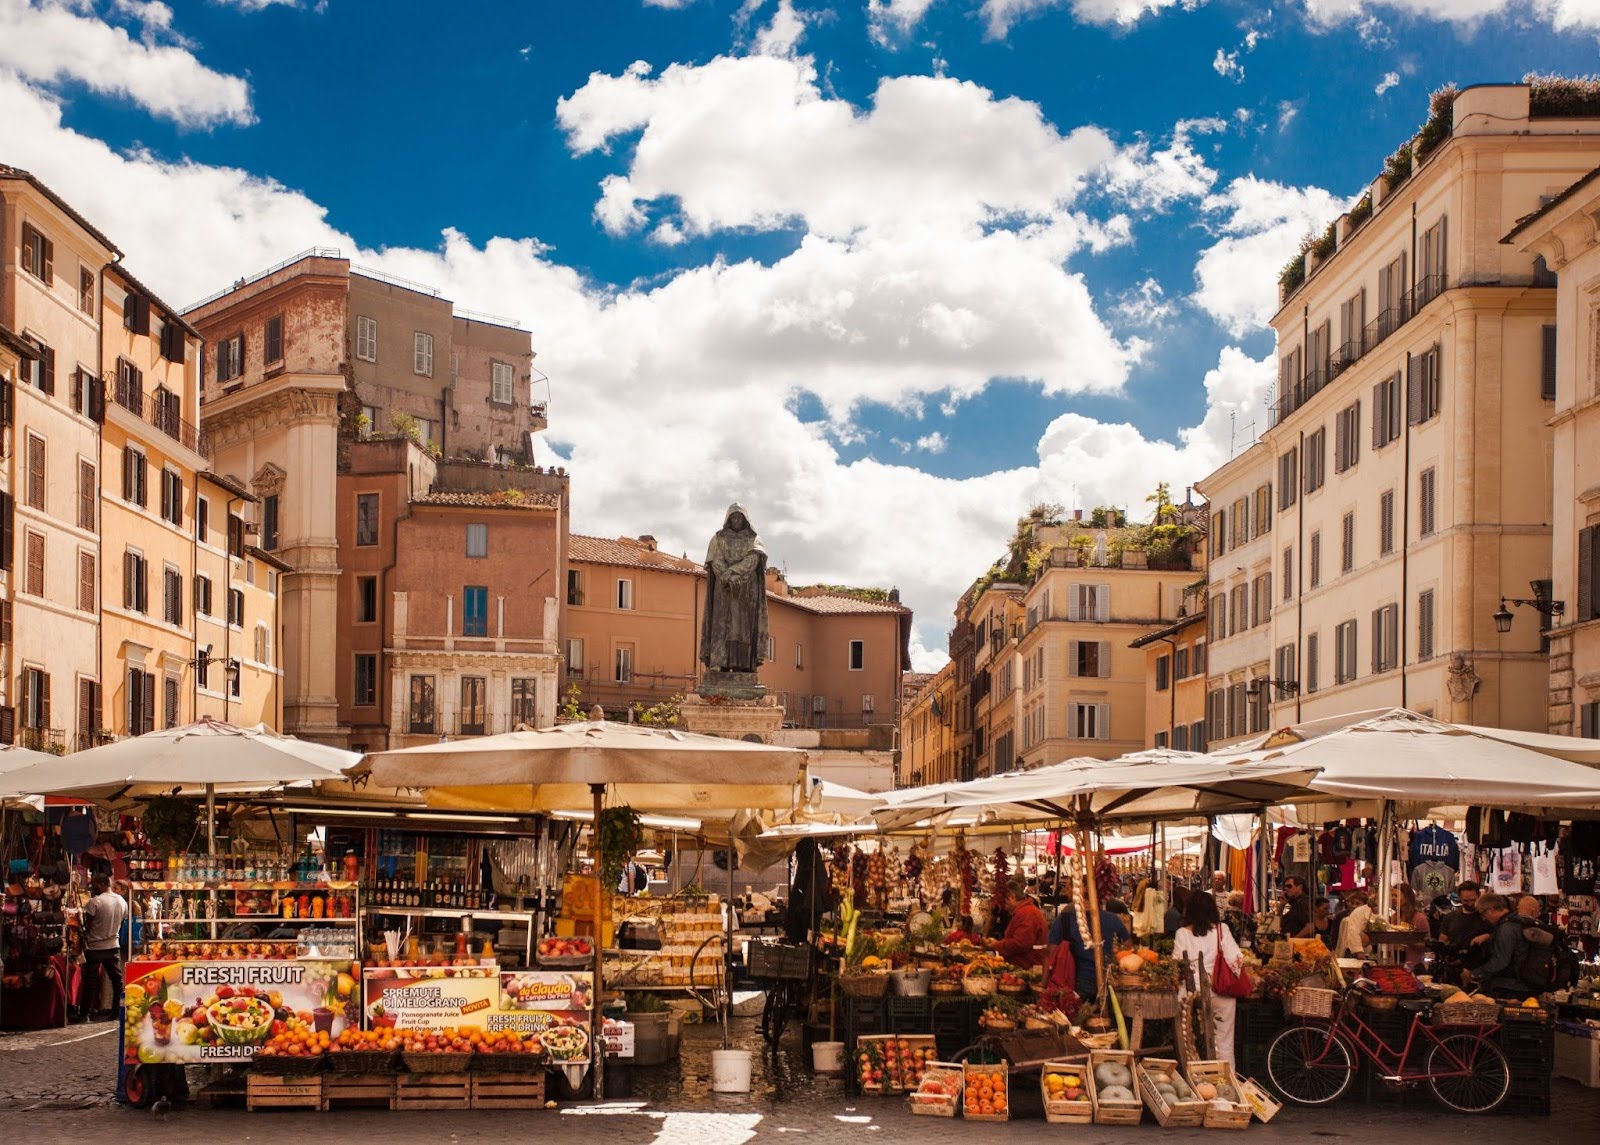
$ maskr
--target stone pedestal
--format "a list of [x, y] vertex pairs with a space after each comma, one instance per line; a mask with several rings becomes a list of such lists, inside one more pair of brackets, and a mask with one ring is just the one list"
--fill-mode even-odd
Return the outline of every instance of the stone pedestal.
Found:
[[681, 705], [679, 726], [687, 732], [755, 742], [772, 743], [783, 724], [784, 710], [774, 697], [737, 698], [716, 693], [704, 694], [703, 690], [685, 697]]

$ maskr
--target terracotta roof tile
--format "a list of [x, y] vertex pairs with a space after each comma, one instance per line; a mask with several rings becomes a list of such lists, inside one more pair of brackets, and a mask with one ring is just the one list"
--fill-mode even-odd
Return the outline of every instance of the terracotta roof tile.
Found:
[[494, 492], [432, 492], [417, 495], [411, 498], [412, 504], [445, 507], [468, 507], [522, 510], [544, 510], [558, 507], [560, 498], [557, 494], [546, 492], [515, 491], [516, 496], [507, 496], [508, 491]]
[[831, 594], [792, 595], [782, 598], [769, 593], [771, 598], [820, 614], [901, 614], [909, 611], [904, 605], [891, 602], [879, 602]]
[[568, 550], [569, 560], [642, 569], [650, 569], [698, 576], [703, 573], [703, 567], [696, 562], [651, 548], [639, 541], [631, 538], [601, 538], [571, 533]]

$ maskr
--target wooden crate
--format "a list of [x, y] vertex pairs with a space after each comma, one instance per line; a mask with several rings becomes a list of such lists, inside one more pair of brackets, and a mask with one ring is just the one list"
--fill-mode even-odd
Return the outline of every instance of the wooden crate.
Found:
[[1254, 1116], [1264, 1123], [1270, 1122], [1282, 1108], [1282, 1104], [1263, 1087], [1252, 1079], [1246, 1078], [1240, 1081], [1240, 1092], [1246, 1103], [1251, 1106]]
[[935, 1078], [948, 1086], [953, 1080], [955, 1093], [937, 1095], [918, 1092], [907, 1095], [907, 1101], [913, 1114], [927, 1116], [954, 1117], [959, 1103], [964, 1081], [964, 1070], [961, 1064], [931, 1062], [924, 1074], [924, 1082]]
[[247, 1079], [246, 1106], [248, 1111], [276, 1108], [320, 1110], [321, 1106], [322, 1075], [296, 1076], [275, 1076], [251, 1074]]
[[323, 1077], [321, 1108], [324, 1112], [341, 1108], [374, 1107], [388, 1108], [392, 1106], [396, 1088], [396, 1074], [363, 1074], [331, 1073]]
[[[964, 1085], [963, 1116], [969, 1120], [1003, 1122], [1010, 1120], [1009, 1067], [1004, 1064], [978, 1064], [968, 1063], [963, 1066]], [[991, 1113], [973, 1112], [974, 1082], [980, 1078], [998, 1079], [997, 1091], [1003, 1098], [1003, 1107]]]
[[[1228, 1102], [1226, 1110], [1219, 1106], [1216, 1101], [1209, 1101], [1203, 1124], [1206, 1128], [1221, 1129], [1245, 1129], [1250, 1123], [1253, 1111], [1251, 1105], [1242, 1100], [1237, 1102]], [[1186, 1070], [1190, 1083], [1197, 1088], [1201, 1083], [1227, 1084], [1242, 1096], [1238, 1080], [1230, 1063], [1218, 1061], [1191, 1061]]]
[[[1094, 1123], [1105, 1125], [1137, 1125], [1142, 1121], [1143, 1107], [1140, 1101], [1139, 1077], [1134, 1067], [1136, 1057], [1131, 1051], [1096, 1049], [1090, 1051], [1088, 1058], [1089, 1081], [1094, 1112]], [[1107, 1103], [1102, 1099], [1099, 1085], [1094, 1071], [1105, 1063], [1115, 1063], [1125, 1066], [1132, 1076], [1131, 1088], [1134, 1099]]]
[[395, 1110], [464, 1110], [470, 1108], [471, 1090], [470, 1075], [466, 1073], [443, 1074], [397, 1074], [395, 1091], [391, 1106]]
[[[1087, 1066], [1084, 1062], [1050, 1061], [1042, 1066], [1040, 1075], [1041, 1097], [1047, 1122], [1063, 1124], [1090, 1124], [1093, 1120], [1093, 1104], [1090, 1098], [1090, 1085]], [[1056, 1075], [1076, 1077], [1080, 1083], [1078, 1089], [1083, 1095], [1083, 1100], [1074, 1102], [1052, 1101], [1046, 1079]]]
[[476, 1074], [471, 1076], [471, 1109], [502, 1109], [533, 1110], [545, 1108], [545, 1074], [541, 1072], [514, 1074]]
[[1147, 1058], [1139, 1061], [1135, 1071], [1139, 1084], [1139, 1091], [1143, 1101], [1163, 1127], [1198, 1127], [1203, 1125], [1208, 1103], [1197, 1099], [1190, 1101], [1169, 1101], [1151, 1084], [1148, 1071], [1153, 1066], [1165, 1073], [1181, 1076], [1181, 1066], [1173, 1059]]
[[[921, 1055], [925, 1050], [930, 1063], [936, 1053], [936, 1040], [932, 1034], [905, 1035], [884, 1034], [858, 1037], [853, 1059], [862, 1092], [869, 1094], [889, 1094], [908, 1093], [914, 1091], [920, 1078], [914, 1067], [907, 1068], [907, 1056]], [[876, 1064], [883, 1076], [881, 1083], [875, 1084], [863, 1080], [861, 1059], [863, 1054]], [[906, 1054], [901, 1052], [901, 1043], [905, 1043]]]

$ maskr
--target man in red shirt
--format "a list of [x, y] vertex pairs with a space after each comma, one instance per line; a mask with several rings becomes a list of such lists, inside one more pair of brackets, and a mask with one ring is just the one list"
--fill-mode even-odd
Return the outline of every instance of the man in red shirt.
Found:
[[1003, 936], [996, 944], [996, 952], [1008, 962], [1022, 970], [1044, 965], [1045, 960], [1048, 929], [1043, 913], [1036, 899], [1023, 888], [1014, 886], [1011, 893], [1014, 909]]

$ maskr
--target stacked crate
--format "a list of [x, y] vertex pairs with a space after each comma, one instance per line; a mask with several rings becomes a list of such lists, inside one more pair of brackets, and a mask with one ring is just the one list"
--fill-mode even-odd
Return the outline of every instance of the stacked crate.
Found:
[[939, 1054], [942, 1060], [951, 1060], [955, 1055], [975, 1042], [978, 1035], [977, 1019], [983, 1007], [983, 1000], [964, 996], [932, 998], [930, 1009], [930, 1028], [935, 1037]]
[[1503, 1022], [1497, 1039], [1509, 1062], [1511, 1071], [1510, 1093], [1498, 1112], [1523, 1116], [1547, 1116], [1551, 1113], [1550, 1097], [1551, 1081], [1554, 1070], [1554, 1026], [1549, 1010], [1533, 1011], [1538, 1017], [1520, 1014], [1507, 1017]]

